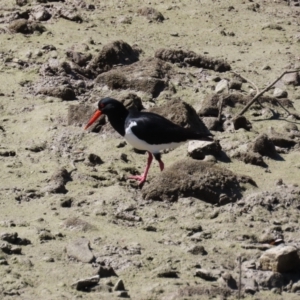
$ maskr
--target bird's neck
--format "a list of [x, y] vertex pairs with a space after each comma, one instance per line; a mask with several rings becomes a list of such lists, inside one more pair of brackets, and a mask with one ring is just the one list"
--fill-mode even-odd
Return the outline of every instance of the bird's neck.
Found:
[[129, 113], [127, 109], [124, 106], [124, 109], [118, 111], [111, 114], [107, 114], [108, 119], [113, 128], [121, 135], [124, 136], [125, 134], [125, 121]]

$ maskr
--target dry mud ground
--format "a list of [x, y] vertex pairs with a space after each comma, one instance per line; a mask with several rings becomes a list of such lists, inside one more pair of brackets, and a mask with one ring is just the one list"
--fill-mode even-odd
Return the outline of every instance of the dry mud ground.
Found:
[[[142, 50], [139, 60], [154, 56], [155, 51], [160, 48], [188, 50], [217, 59], [225, 59], [235, 71], [252, 81], [262, 90], [285, 70], [300, 67], [300, 23], [299, 6], [287, 6], [287, 1], [133, 1], [38, 1], [31, 1], [23, 6], [18, 6], [12, 0], [2, 0], [0, 4], [0, 153], [0, 299], [115, 299], [122, 296], [137, 299], [235, 299], [239, 297], [247, 299], [299, 299], [299, 266], [286, 274], [260, 270], [260, 258], [276, 239], [300, 250], [299, 202], [299, 141], [293, 148], [280, 151], [280, 159], [264, 158], [267, 167], [255, 166], [233, 158], [229, 161], [217, 159], [216, 166], [252, 177], [258, 187], [249, 185], [238, 202], [221, 206], [211, 205], [193, 197], [181, 198], [175, 202], [143, 200], [143, 191], [160, 173], [155, 163], [150, 170], [149, 180], [141, 190], [125, 179], [131, 169], [143, 170], [147, 156], [134, 153], [128, 145], [122, 148], [116, 147], [123, 141], [116, 135], [85, 132], [82, 125], [69, 125], [67, 120], [69, 105], [83, 103], [92, 104], [104, 96], [122, 97], [124, 90], [110, 90], [107, 86], [88, 85], [94, 79], [83, 80], [83, 92], [76, 91], [76, 99], [69, 101], [37, 93], [35, 85], [45, 79], [39, 69], [50, 60], [67, 61], [66, 51], [70, 48], [96, 56], [103, 46], [117, 40], [121, 40]], [[214, 93], [216, 82], [209, 80], [198, 82], [188, 76], [201, 71], [209, 77], [232, 78], [232, 72], [221, 73], [173, 63], [176, 74], [183, 80], [172, 79], [178, 93], [167, 89], [154, 100], [149, 94], [137, 91], [145, 107], [161, 106], [175, 96], [190, 104], [197, 110], [206, 96]], [[285, 128], [291, 125], [299, 127], [300, 121], [290, 116], [281, 108], [267, 103], [262, 114], [249, 110], [245, 115], [252, 125], [251, 132], [240, 129], [214, 133], [226, 153], [262, 133], [270, 133], [271, 128], [287, 135]], [[14, 33], [8, 25], [23, 12], [25, 16], [34, 15], [41, 5], [53, 14], [48, 20], [40, 22], [48, 31], [33, 34]], [[71, 173], [64, 189], [50, 192], [51, 176], [62, 167]], [[187, 156], [187, 144], [163, 156], [166, 168]], [[143, 5], [157, 9], [166, 19], [162, 22], [150, 21], [136, 11]], [[299, 85], [280, 85], [287, 92], [296, 112], [300, 112]], [[98, 154], [104, 163], [93, 168], [86, 163], [89, 153]], [[100, 272], [100, 281], [94, 284], [74, 285], [80, 279], [89, 278]], [[57, 12], [58, 6], [70, 11], [69, 16], [78, 15], [82, 18], [67, 18]], [[249, 94], [252, 85], [244, 82], [240, 93]], [[125, 289], [113, 287], [120, 279], [124, 282]], [[121, 160], [121, 154], [127, 154], [128, 163]], [[111, 276], [110, 266], [118, 276]], [[295, 256], [289, 264], [298, 263]], [[77, 241], [81, 242], [81, 247], [73, 244]], [[234, 115], [237, 109], [226, 113]], [[238, 288], [241, 274], [241, 289]], [[273, 95], [273, 88], [267, 94]]]

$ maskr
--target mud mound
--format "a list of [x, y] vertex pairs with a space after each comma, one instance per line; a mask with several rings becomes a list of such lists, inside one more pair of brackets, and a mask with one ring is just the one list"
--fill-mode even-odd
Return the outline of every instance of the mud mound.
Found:
[[88, 69], [92, 71], [95, 75], [105, 72], [111, 69], [113, 65], [121, 64], [124, 65], [130, 64], [138, 61], [139, 57], [139, 51], [134, 49], [127, 43], [121, 40], [117, 40], [104, 46], [98, 55], [94, 58], [93, 58], [88, 67]]
[[164, 105], [157, 107], [153, 107], [147, 111], [149, 111], [161, 115], [182, 127], [190, 128], [198, 132], [208, 132], [208, 129], [198, 116], [194, 108], [190, 105], [183, 101], [179, 99], [172, 99]]
[[96, 83], [103, 84], [107, 85], [110, 89], [130, 89], [145, 92], [150, 94], [154, 97], [157, 97], [160, 93], [167, 85], [168, 80], [168, 76], [167, 76], [171, 69], [171, 67], [163, 61], [158, 59], [152, 58], [146, 59], [132, 64], [132, 65], [120, 67], [114, 69], [108, 72], [103, 73], [98, 76], [95, 81]]
[[297, 211], [300, 207], [300, 188], [292, 186], [286, 186], [283, 182], [282, 184], [274, 188], [273, 191], [265, 191], [256, 193], [252, 193], [246, 196], [243, 200], [245, 204], [241, 210], [250, 212], [258, 206], [262, 207], [269, 211], [276, 211], [283, 208], [286, 209], [291, 206]]
[[142, 16], [145, 16], [151, 21], [163, 22], [165, 18], [164, 17], [159, 11], [151, 7], [144, 7], [139, 9], [138, 9], [137, 13]]
[[35, 32], [35, 31], [41, 33], [45, 32], [46, 30], [45, 26], [35, 22], [31, 22], [25, 19], [18, 19], [13, 21], [9, 24], [8, 28], [10, 32], [14, 33], [31, 34]]
[[274, 145], [271, 139], [265, 134], [261, 134], [255, 139], [251, 145], [249, 145], [250, 149], [251, 149], [255, 152], [260, 154], [264, 156], [274, 157], [277, 153]]
[[[180, 197], [193, 197], [212, 204], [225, 204], [230, 202], [234, 202], [242, 197], [242, 189], [240, 185], [241, 177], [228, 170], [213, 166], [212, 164], [205, 162], [186, 159], [175, 163], [151, 181], [149, 185], [145, 186], [142, 192], [144, 199], [175, 201]], [[249, 178], [245, 178], [247, 183], [255, 184], [253, 180]]]
[[221, 72], [225, 72], [230, 70], [231, 68], [229, 64], [223, 60], [220, 60], [197, 54], [192, 51], [188, 51], [172, 49], [168, 49], [160, 48], [155, 53], [155, 57], [159, 58], [165, 61], [173, 63], [185, 63], [191, 66], [202, 68], [211, 69], [215, 71]]
[[263, 159], [263, 157], [258, 153], [253, 152], [248, 150], [247, 152], [237, 152], [232, 155], [231, 154], [231, 158], [235, 158], [239, 160], [245, 162], [243, 163], [250, 164], [265, 167], [267, 166]]

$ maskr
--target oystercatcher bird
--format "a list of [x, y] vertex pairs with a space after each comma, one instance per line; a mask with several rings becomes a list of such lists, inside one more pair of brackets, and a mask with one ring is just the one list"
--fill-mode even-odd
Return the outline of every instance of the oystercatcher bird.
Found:
[[153, 159], [153, 156], [158, 161], [161, 172], [164, 168], [164, 164], [161, 159], [161, 155], [160, 151], [175, 148], [189, 140], [199, 140], [212, 141], [211, 134], [209, 133], [199, 133], [189, 129], [181, 127], [161, 116], [150, 112], [140, 112], [135, 109], [127, 109], [120, 101], [107, 97], [100, 100], [98, 104], [98, 109], [90, 119], [85, 129], [89, 128], [102, 114], [106, 115], [113, 128], [130, 144], [135, 148], [141, 150], [146, 150], [148, 153], [148, 158], [147, 165], [143, 174], [136, 176], [131, 176], [128, 178], [138, 180], [141, 186], [146, 181], [149, 169]]

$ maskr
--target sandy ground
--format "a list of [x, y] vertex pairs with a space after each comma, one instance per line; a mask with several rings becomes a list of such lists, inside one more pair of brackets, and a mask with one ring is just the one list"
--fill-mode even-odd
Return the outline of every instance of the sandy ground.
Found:
[[[0, 233], [18, 233], [18, 237], [30, 240], [31, 244], [22, 246], [22, 255], [0, 253], [0, 299], [115, 299], [121, 292], [108, 292], [107, 286], [116, 284], [118, 277], [101, 278], [98, 289], [87, 293], [73, 289], [70, 285], [80, 279], [92, 276], [100, 263], [112, 266], [124, 283], [129, 296], [133, 299], [202, 299], [225, 297], [224, 292], [213, 287], [219, 286], [194, 276], [196, 266], [221, 272], [227, 270], [238, 281], [238, 265], [237, 258], [240, 254], [245, 260], [258, 260], [263, 251], [243, 249], [241, 237], [247, 235], [259, 236], [277, 220], [283, 225], [294, 226], [295, 231], [285, 233], [285, 240], [299, 244], [299, 211], [293, 209], [266, 214], [258, 208], [249, 215], [237, 215], [233, 213], [235, 204], [219, 208], [194, 199], [182, 199], [174, 203], [143, 201], [140, 190], [116, 179], [125, 170], [119, 155], [127, 153], [130, 165], [142, 172], [146, 159], [145, 155], [138, 155], [128, 146], [120, 149], [116, 147], [122, 140], [118, 138], [85, 132], [82, 127], [67, 125], [68, 105], [83, 102], [82, 98], [71, 102], [32, 93], [21, 84], [25, 81], [34, 82], [40, 78], [39, 67], [50, 58], [66, 59], [65, 51], [74, 45], [88, 44], [90, 53], [94, 55], [106, 44], [120, 39], [143, 50], [140, 58], [153, 57], [156, 50], [162, 47], [188, 50], [226, 60], [234, 70], [255, 83], [261, 89], [273, 81], [285, 70], [300, 67], [299, 28], [299, 8], [288, 6], [285, 1], [257, 1], [258, 7], [253, 1], [135, 1], [89, 1], [96, 6], [95, 10], [77, 9], [85, 22], [77, 23], [61, 18], [51, 19], [43, 24], [48, 30], [42, 34], [25, 35], [2, 32], [0, 36], [0, 127], [0, 152], [15, 151], [15, 156], [0, 156]], [[246, 189], [245, 195], [262, 191], [274, 191], [279, 178], [288, 186], [299, 184], [299, 149], [282, 155], [283, 160], [266, 159], [269, 170], [234, 160], [229, 163], [218, 161], [218, 165], [237, 173], [251, 176], [259, 187]], [[72, 161], [78, 157], [76, 150], [84, 154], [95, 153], [105, 162], [94, 171], [82, 162], [76, 163], [77, 170], [72, 173], [72, 180], [66, 184], [67, 194], [46, 194], [31, 198], [25, 196], [33, 192], [37, 194], [46, 187], [52, 174], [59, 168], [73, 169]], [[82, 237], [88, 238], [93, 253], [98, 260], [92, 264], [69, 260], [65, 250], [68, 245]], [[286, 123], [300, 124], [299, 120], [289, 119], [284, 111], [278, 108], [281, 115], [276, 119], [254, 118], [249, 111], [246, 116], [252, 123], [254, 133], [268, 132], [270, 126], [280, 131]], [[197, 108], [206, 95], [213, 93], [210, 83], [199, 87], [199, 92], [195, 93], [193, 85], [178, 87], [176, 96]], [[198, 243], [207, 250], [207, 255], [193, 255], [186, 250], [195, 244], [189, 240], [185, 226], [198, 224], [211, 235]], [[25, 10], [37, 5], [34, 1], [20, 9], [13, 1], [3, 0], [0, 5], [1, 28], [7, 28], [6, 16], [11, 13], [10, 8]], [[165, 16], [163, 23], [151, 22], [137, 14], [137, 9], [145, 5], [155, 8]], [[298, 299], [295, 293], [276, 294], [268, 290], [261, 290], [252, 297], [259, 299]], [[187, 144], [163, 156], [166, 168], [175, 161], [186, 157]], [[133, 222], [116, 219], [115, 212], [134, 207], [134, 214], [143, 221]], [[300, 111], [299, 86], [284, 86], [296, 111]], [[90, 104], [97, 97], [114, 95], [117, 99], [119, 92], [95, 88]], [[178, 272], [178, 278], [161, 278], [156, 275], [164, 268]], [[90, 175], [106, 176], [107, 180], [97, 182], [85, 179]], [[216, 133], [237, 141], [242, 133]], [[27, 149], [33, 145], [46, 145], [44, 150], [36, 153]], [[122, 16], [132, 17], [132, 24], [123, 24], [116, 21]], [[40, 54], [43, 45], [55, 45], [56, 50]], [[156, 164], [150, 171], [149, 180], [158, 175], [159, 170]], [[191, 286], [197, 286], [200, 290], [191, 296], [185, 290]], [[231, 74], [207, 71], [212, 75], [229, 78]], [[61, 202], [72, 198], [72, 207], [61, 207]], [[15, 63], [18, 59], [29, 62], [29, 66], [24, 68]], [[243, 91], [248, 93], [252, 85], [243, 83]], [[157, 104], [165, 103], [164, 92], [157, 100]], [[248, 227], [250, 217], [255, 218], [254, 227]], [[281, 30], [270, 28], [270, 24], [281, 25]], [[145, 230], [150, 224], [156, 228], [155, 232]], [[47, 233], [49, 239], [41, 239], [41, 233]], [[238, 295], [234, 292], [229, 298], [235, 299]], [[215, 293], [207, 294], [206, 287]], [[68, 227], [71, 219], [76, 224]], [[47, 5], [58, 5], [55, 1]], [[142, 100], [150, 99], [146, 94]], [[211, 217], [217, 211], [218, 217]]]

